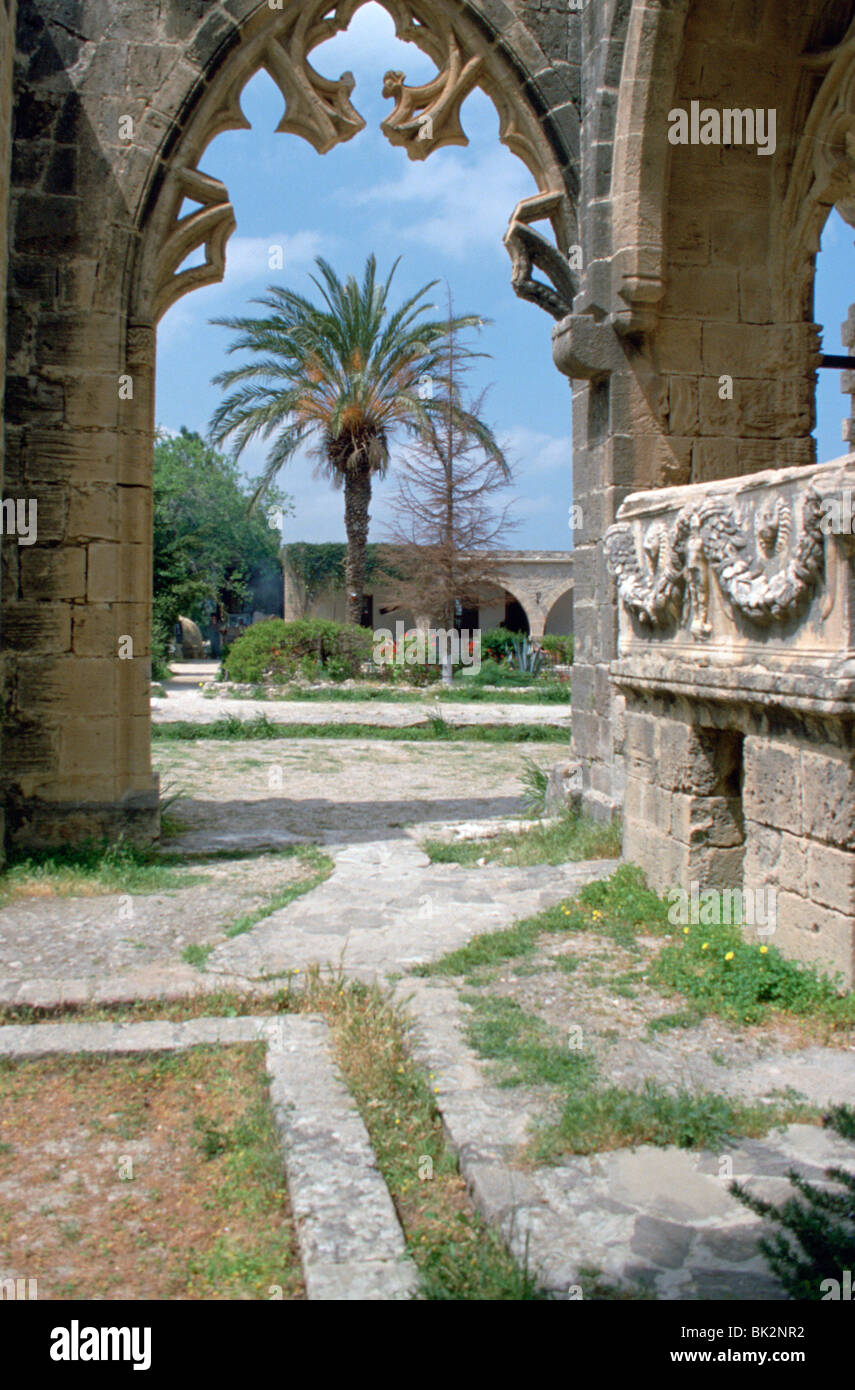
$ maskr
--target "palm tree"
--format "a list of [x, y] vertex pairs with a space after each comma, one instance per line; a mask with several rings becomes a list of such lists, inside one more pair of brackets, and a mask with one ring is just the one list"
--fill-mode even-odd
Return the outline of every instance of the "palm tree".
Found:
[[[266, 318], [243, 317], [211, 320], [238, 333], [227, 351], [251, 351], [253, 359], [214, 378], [214, 383], [231, 390], [215, 411], [210, 426], [211, 440], [219, 445], [231, 439], [236, 458], [254, 436], [274, 440], [254, 500], [258, 499], [303, 443], [309, 443], [322, 473], [345, 491], [347, 619], [358, 624], [361, 616], [372, 479], [387, 472], [391, 438], [399, 429], [413, 436], [425, 436], [435, 415], [447, 415], [449, 402], [433, 398], [432, 379], [441, 374], [449, 333], [486, 322], [476, 314], [443, 321], [427, 320], [425, 298], [437, 282], [433, 280], [393, 311], [388, 308], [389, 291], [398, 260], [384, 283], [377, 282], [375, 256], [368, 257], [361, 285], [352, 275], [343, 283], [323, 257], [316, 260], [321, 278], [310, 277], [323, 298], [320, 306], [283, 286], [270, 286], [266, 296], [253, 301], [270, 311]], [[458, 423], [493, 456], [504, 463], [502, 451], [487, 426], [458, 403], [454, 408]], [[467, 358], [486, 355], [457, 347]]]

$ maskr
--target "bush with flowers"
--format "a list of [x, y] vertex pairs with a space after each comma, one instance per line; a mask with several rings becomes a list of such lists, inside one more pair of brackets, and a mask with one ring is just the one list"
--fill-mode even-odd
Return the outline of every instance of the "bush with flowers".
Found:
[[661, 950], [649, 973], [650, 983], [683, 993], [701, 1012], [714, 1012], [742, 1023], [757, 1023], [775, 1008], [797, 1015], [827, 1013], [845, 1023], [855, 1024], [855, 995], [842, 996], [838, 983], [814, 968], [786, 958], [771, 942], [745, 939], [738, 924], [724, 923], [717, 925], [691, 925], [676, 928], [674, 941]]
[[439, 665], [426, 659], [429, 654], [424, 633], [414, 628], [404, 633], [399, 643], [391, 637], [375, 645], [374, 660], [379, 678], [394, 684], [424, 686], [440, 680], [441, 670]]
[[362, 662], [370, 660], [373, 638], [371, 629], [326, 620], [310, 619], [285, 622], [281, 619], [268, 619], [250, 626], [232, 645], [223, 659], [224, 672], [228, 680], [256, 684], [265, 681], [279, 684], [298, 677], [311, 680], [325, 677], [338, 680], [359, 675]]

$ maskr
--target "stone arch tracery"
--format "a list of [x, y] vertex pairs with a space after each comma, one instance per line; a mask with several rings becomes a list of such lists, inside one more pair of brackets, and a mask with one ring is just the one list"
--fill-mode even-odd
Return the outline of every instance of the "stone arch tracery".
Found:
[[[277, 130], [304, 136], [320, 154], [354, 137], [365, 125], [352, 101], [354, 80], [349, 72], [332, 81], [313, 67], [310, 56], [319, 45], [343, 30], [366, 0], [287, 2], [281, 10], [259, 7], [247, 22], [240, 40], [223, 55], [213, 75], [196, 84], [184, 101], [189, 113], [177, 138], [154, 160], [140, 210], [141, 239], [133, 272], [131, 320], [155, 323], [183, 293], [223, 278], [227, 242], [236, 222], [226, 186], [203, 172], [198, 165], [211, 139], [226, 130], [249, 128], [239, 102], [244, 85], [263, 68], [281, 90], [286, 109]], [[465, 7], [440, 0], [379, 0], [394, 19], [398, 38], [415, 43], [438, 67], [436, 78], [418, 86], [409, 86], [402, 72], [387, 72], [383, 94], [396, 102], [381, 127], [391, 142], [406, 149], [409, 158], [422, 159], [437, 148], [468, 143], [459, 116], [464, 100], [477, 85], [492, 99], [499, 115], [499, 138], [530, 170], [539, 191], [513, 211], [505, 241], [513, 263], [513, 288], [560, 318], [569, 309], [576, 286], [565, 255], [575, 238], [574, 170], [540, 121], [507, 55], [468, 18]], [[203, 247], [205, 264], [178, 269], [191, 253]], [[550, 223], [554, 242], [531, 229], [532, 221]], [[200, 206], [182, 216], [182, 205], [190, 198]], [[535, 266], [543, 270], [551, 284], [533, 278]]]

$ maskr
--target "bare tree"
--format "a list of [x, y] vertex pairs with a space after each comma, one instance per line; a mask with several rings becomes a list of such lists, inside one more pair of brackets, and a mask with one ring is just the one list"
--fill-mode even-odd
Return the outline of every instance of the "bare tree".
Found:
[[[491, 430], [483, 424], [484, 391], [475, 399], [468, 398], [465, 389], [470, 360], [488, 354], [476, 353], [459, 343], [450, 291], [448, 295], [448, 333], [439, 370], [421, 384], [431, 394], [435, 405], [417, 441], [409, 448], [407, 466], [399, 471], [397, 488], [390, 505], [391, 519], [386, 529], [387, 563], [401, 577], [396, 584], [402, 603], [416, 614], [418, 620], [449, 631], [454, 629], [457, 603], [474, 606], [485, 597], [502, 592], [493, 553], [517, 523], [510, 514], [511, 502], [502, 499], [513, 479], [511, 467]], [[452, 671], [447, 645], [443, 654], [443, 682], [451, 684]]]

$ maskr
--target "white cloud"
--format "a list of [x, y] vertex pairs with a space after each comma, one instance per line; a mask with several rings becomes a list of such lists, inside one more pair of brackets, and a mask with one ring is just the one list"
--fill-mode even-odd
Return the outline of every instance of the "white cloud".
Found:
[[[158, 344], [161, 351], [185, 340], [214, 314], [223, 312], [222, 301], [235, 292], [254, 284], [260, 293], [270, 284], [310, 267], [318, 255], [331, 253], [332, 239], [316, 231], [305, 230], [292, 234], [272, 233], [268, 236], [251, 237], [233, 235], [226, 247], [226, 267], [223, 281], [200, 287], [183, 296], [165, 315], [158, 328]], [[271, 267], [272, 248], [281, 248], [282, 267]], [[185, 268], [199, 259], [195, 254], [181, 265]]]
[[406, 68], [410, 81], [422, 82], [430, 79], [436, 72], [436, 67], [415, 44], [398, 40], [395, 33], [394, 23], [388, 12], [379, 4], [371, 3], [361, 7], [354, 15], [345, 31], [328, 40], [313, 51], [311, 59], [312, 65], [324, 75], [339, 75], [342, 70], [353, 70], [359, 78], [361, 69], [367, 78], [379, 66], [392, 64]]
[[423, 244], [458, 259], [490, 245], [505, 255], [501, 242], [511, 213], [519, 200], [535, 191], [532, 178], [523, 165], [503, 147], [494, 147], [481, 155], [462, 155], [447, 149], [435, 151], [425, 163], [409, 164], [399, 179], [377, 184], [358, 195], [358, 201], [379, 211], [392, 206], [403, 209], [403, 217], [387, 218], [386, 231], [394, 230], [402, 239]]
[[[282, 275], [307, 268], [324, 249], [326, 238], [318, 232], [306, 230], [293, 234], [273, 233], [268, 236], [249, 237], [233, 236], [226, 247], [226, 273], [220, 289], [223, 294], [256, 280], [263, 286]], [[281, 248], [281, 267], [271, 261], [278, 253]]]
[[570, 436], [569, 421], [567, 436], [556, 436], [520, 425], [501, 433], [500, 442], [508, 457], [515, 465], [518, 485], [524, 490], [526, 477], [534, 473], [541, 475], [547, 473], [555, 474], [558, 482], [566, 476], [568, 492], [572, 481], [572, 448]]

